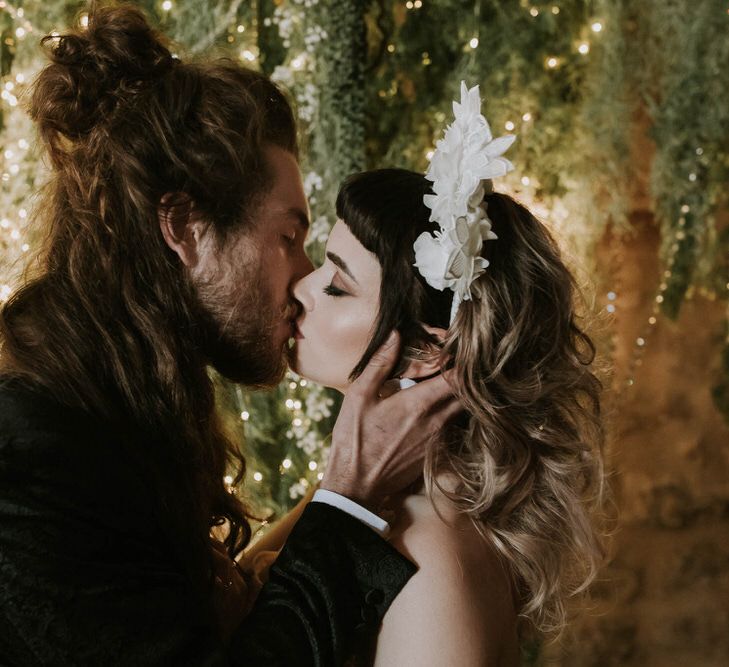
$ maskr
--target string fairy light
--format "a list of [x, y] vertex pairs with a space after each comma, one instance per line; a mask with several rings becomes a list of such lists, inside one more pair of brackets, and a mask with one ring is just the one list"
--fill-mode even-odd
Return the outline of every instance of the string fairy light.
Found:
[[690, 207], [684, 203], [681, 207], [681, 215], [678, 221], [678, 229], [669, 245], [670, 253], [657, 291], [652, 301], [651, 313], [635, 340], [629, 364], [625, 385], [629, 388], [635, 386], [638, 369], [643, 365], [643, 359], [648, 342], [656, 327], [661, 307], [665, 300], [665, 294], [669, 285], [668, 281], [672, 276], [675, 261], [682, 243], [686, 238], [685, 228], [686, 224], [686, 216], [690, 211]]

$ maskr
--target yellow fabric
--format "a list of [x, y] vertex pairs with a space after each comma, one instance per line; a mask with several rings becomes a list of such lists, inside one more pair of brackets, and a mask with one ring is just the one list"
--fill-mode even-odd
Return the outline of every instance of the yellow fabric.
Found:
[[312, 486], [307, 493], [292, 510], [277, 521], [263, 535], [244, 551], [238, 562], [239, 566], [247, 576], [249, 588], [249, 610], [261, 588], [268, 579], [268, 572], [275, 561], [299, 518], [315, 493], [317, 486]]

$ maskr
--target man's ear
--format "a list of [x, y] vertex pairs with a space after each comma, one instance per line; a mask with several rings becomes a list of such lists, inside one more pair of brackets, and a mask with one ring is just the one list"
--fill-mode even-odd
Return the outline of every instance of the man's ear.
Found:
[[[440, 358], [440, 348], [433, 344], [428, 343], [420, 345], [418, 349], [406, 348], [406, 353], [409, 358], [408, 364], [402, 373], [402, 377], [416, 379], [429, 377], [441, 371]], [[445, 338], [447, 332], [445, 329], [423, 325], [423, 328], [442, 342]]]
[[176, 253], [185, 266], [191, 269], [195, 267], [200, 260], [201, 241], [207, 225], [196, 213], [193, 201], [187, 194], [180, 192], [163, 194], [158, 207], [158, 220], [163, 237], [168, 246]]

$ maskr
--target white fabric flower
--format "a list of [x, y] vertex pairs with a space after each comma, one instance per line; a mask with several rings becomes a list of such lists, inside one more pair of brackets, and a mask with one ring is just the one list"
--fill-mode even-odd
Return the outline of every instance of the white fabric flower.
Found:
[[493, 232], [483, 202], [484, 193], [492, 191], [491, 179], [505, 174], [514, 168], [511, 162], [501, 156], [511, 145], [516, 137], [510, 134], [494, 140], [489, 125], [481, 111], [481, 102], [478, 85], [468, 90], [465, 83], [461, 81], [461, 101], [453, 103], [454, 121], [447, 129], [443, 138], [438, 142], [425, 178], [433, 182], [433, 194], [425, 195], [423, 201], [431, 210], [430, 221], [438, 222], [441, 232], [420, 234], [414, 245], [416, 266], [429, 285], [440, 290], [450, 288], [455, 292], [451, 322], [461, 301], [471, 299], [470, 285], [484, 272], [489, 262], [480, 256], [484, 241], [498, 238]]
[[461, 103], [453, 102], [455, 120], [447, 129], [443, 138], [438, 141], [425, 178], [433, 182], [433, 195], [425, 195], [424, 202], [432, 211], [430, 220], [438, 222], [442, 228], [453, 228], [455, 218], [465, 215], [470, 205], [474, 206], [481, 202], [473, 199], [483, 181], [502, 176], [513, 169], [512, 162], [500, 156], [511, 146], [516, 137], [510, 134], [494, 140], [489, 125], [480, 111], [481, 102], [478, 85], [469, 90], [463, 81], [461, 87]]

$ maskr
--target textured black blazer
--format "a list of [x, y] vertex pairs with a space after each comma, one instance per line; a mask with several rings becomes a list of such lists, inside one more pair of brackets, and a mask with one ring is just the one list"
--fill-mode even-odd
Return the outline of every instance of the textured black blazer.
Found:
[[301, 517], [277, 561], [251, 615], [235, 633], [229, 645], [223, 645], [214, 627], [206, 621], [145, 503], [146, 492], [139, 472], [114, 446], [116, 435], [78, 411], [69, 411], [40, 393], [12, 384], [0, 384], [0, 665], [135, 665], [286, 665], [340, 665], [358, 642], [373, 635], [389, 605], [416, 568], [373, 531], [337, 508], [311, 502]]

